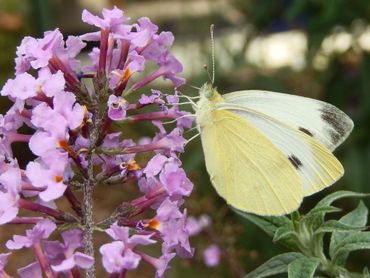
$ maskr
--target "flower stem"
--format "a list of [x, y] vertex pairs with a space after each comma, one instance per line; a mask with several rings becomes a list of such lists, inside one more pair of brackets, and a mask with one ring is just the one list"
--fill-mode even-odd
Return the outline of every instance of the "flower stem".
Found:
[[44, 273], [47, 278], [56, 278], [45, 256], [40, 243], [37, 243], [33, 245], [32, 248], [38, 261], [40, 266]]
[[35, 224], [39, 222], [39, 221], [45, 219], [41, 217], [17, 217], [12, 220], [13, 221], [8, 222], [8, 224]]
[[76, 222], [76, 220], [73, 216], [59, 210], [54, 209], [23, 199], [19, 199], [18, 203], [20, 208], [22, 208], [31, 211], [40, 212], [51, 216], [58, 220], [71, 223]]
[[98, 76], [98, 80], [102, 80], [102, 78], [105, 74], [106, 73], [107, 53], [108, 49], [109, 29], [101, 29], [100, 49], [99, 62]]
[[[93, 210], [93, 189], [94, 183], [93, 164], [91, 152], [88, 156], [88, 177], [85, 181], [83, 187], [83, 230], [84, 250], [86, 254], [94, 258], [95, 258], [94, 254], [93, 233], [94, 229]], [[93, 266], [86, 270], [86, 278], [95, 278], [95, 267]], [[97, 133], [92, 130], [90, 137], [90, 141], [92, 141], [92, 134]]]
[[81, 204], [79, 200], [78, 200], [69, 186], [65, 189], [64, 195], [71, 205], [73, 210], [77, 213], [77, 215], [81, 216], [82, 214]]
[[118, 155], [136, 153], [147, 152], [157, 150], [164, 150], [169, 148], [165, 146], [156, 142], [155, 143], [151, 143], [149, 144], [132, 146], [121, 149], [117, 148], [97, 148], [96, 151], [103, 154], [110, 155]]

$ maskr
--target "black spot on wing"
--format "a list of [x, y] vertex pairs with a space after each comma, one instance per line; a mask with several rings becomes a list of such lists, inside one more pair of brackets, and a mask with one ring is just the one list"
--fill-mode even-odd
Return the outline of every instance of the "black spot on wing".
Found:
[[288, 157], [289, 160], [296, 169], [297, 169], [301, 168], [299, 167], [302, 166], [302, 162], [294, 155], [292, 155]]
[[313, 137], [313, 135], [308, 129], [301, 127], [298, 128], [298, 129], [303, 132], [312, 137]]

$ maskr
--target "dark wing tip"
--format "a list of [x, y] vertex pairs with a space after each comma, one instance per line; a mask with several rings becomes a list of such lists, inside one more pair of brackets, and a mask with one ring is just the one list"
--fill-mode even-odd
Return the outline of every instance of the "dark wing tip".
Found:
[[334, 106], [330, 104], [325, 104], [320, 110], [322, 120], [327, 123], [331, 127], [326, 131], [330, 134], [331, 141], [334, 146], [337, 146], [343, 142], [349, 135], [353, 128], [354, 124], [351, 118], [342, 111]]

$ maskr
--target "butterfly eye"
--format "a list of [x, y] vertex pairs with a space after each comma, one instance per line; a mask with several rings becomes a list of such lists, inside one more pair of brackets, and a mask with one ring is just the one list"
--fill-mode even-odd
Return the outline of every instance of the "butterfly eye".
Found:
[[213, 90], [208, 90], [205, 92], [205, 96], [208, 98], [212, 98], [214, 93]]

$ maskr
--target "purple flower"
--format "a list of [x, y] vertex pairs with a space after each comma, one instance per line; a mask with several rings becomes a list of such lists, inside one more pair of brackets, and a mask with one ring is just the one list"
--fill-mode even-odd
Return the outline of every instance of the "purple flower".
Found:
[[13, 250], [21, 249], [25, 247], [30, 247], [35, 244], [39, 243], [42, 239], [44, 239], [48, 238], [51, 233], [57, 228], [55, 223], [47, 219], [38, 222], [33, 228], [26, 231], [26, 236], [15, 235], [13, 236], [13, 240], [8, 240], [6, 244], [6, 248]]
[[114, 241], [114, 242], [102, 245], [99, 250], [102, 256], [102, 262], [105, 269], [108, 273], [119, 273], [126, 269], [136, 269], [140, 261], [141, 257], [135, 253], [131, 249], [125, 250], [124, 242], [118, 241]]
[[158, 30], [158, 26], [157, 26], [151, 22], [149, 18], [145, 17], [143, 17], [138, 19], [138, 24], [134, 24], [133, 27], [136, 31], [137, 32], [131, 32], [128, 36], [132, 45], [136, 47], [145, 49], [152, 40]]
[[44, 93], [47, 97], [52, 97], [59, 93], [63, 91], [65, 86], [65, 81], [63, 73], [60, 71], [58, 71], [54, 74], [51, 73], [49, 69], [46, 68], [39, 71], [39, 76], [37, 80], [40, 92]]
[[158, 190], [162, 188], [162, 186], [157, 178], [151, 177], [147, 178], [145, 177], [141, 177], [138, 182], [138, 185], [140, 189], [140, 191], [146, 194], [149, 194]]
[[164, 275], [165, 271], [169, 268], [168, 265], [171, 260], [176, 256], [176, 253], [167, 252], [167, 250], [162, 250], [162, 255], [158, 260], [156, 266], [156, 278], [160, 278], [165, 276]]
[[127, 248], [133, 249], [136, 245], [149, 245], [154, 243], [157, 242], [151, 239], [150, 239], [153, 234], [145, 235], [135, 235], [129, 236], [129, 229], [128, 227], [124, 227], [118, 226], [115, 222], [110, 228], [106, 230], [106, 233], [111, 236], [114, 240], [118, 240], [122, 241], [125, 245], [126, 249]]
[[212, 244], [205, 249], [203, 253], [203, 259], [205, 263], [208, 267], [214, 267], [218, 265], [220, 261], [221, 257], [221, 251], [219, 247], [215, 244]]
[[158, 70], [164, 78], [165, 79], [170, 79], [174, 85], [177, 88], [181, 86], [185, 83], [185, 79], [181, 77], [176, 76], [178, 72], [182, 72], [183, 68], [180, 62], [171, 54], [167, 56], [163, 57], [161, 61], [160, 62], [161, 67]]
[[151, 95], [147, 96], [149, 95], [142, 94], [139, 100], [139, 103], [144, 105], [148, 104], [157, 103], [163, 105], [164, 103], [164, 101], [162, 99], [161, 92], [158, 90], [151, 90]]
[[142, 257], [136, 253], [133, 249], [138, 245], [149, 245], [155, 243], [155, 241], [149, 238], [153, 235], [152, 234], [146, 235], [135, 235], [129, 236], [129, 227], [121, 227], [114, 223], [109, 230], [108, 228], [105, 233], [109, 234], [115, 241], [101, 246], [100, 251], [102, 255], [102, 261], [105, 268], [109, 273], [119, 273], [125, 269], [136, 269]]
[[22, 179], [20, 169], [16, 167], [10, 167], [4, 172], [0, 175], [0, 224], [8, 223], [16, 217], [18, 213], [19, 209], [18, 205], [19, 197], [19, 192], [21, 188]]
[[104, 18], [101, 18], [92, 14], [88, 11], [85, 9], [82, 13], [82, 21], [91, 25], [93, 25], [102, 29], [109, 29], [113, 32], [117, 32], [118, 31], [123, 27], [123, 23], [125, 23], [128, 19], [123, 16], [123, 11], [119, 9], [116, 7], [110, 10], [108, 9], [103, 9], [102, 13], [103, 17]]
[[63, 244], [57, 241], [48, 241], [44, 242], [44, 249], [48, 259], [52, 265], [51, 268], [56, 272], [65, 272], [72, 269], [76, 266], [83, 269], [86, 269], [90, 267], [94, 264], [94, 260], [92, 257], [75, 250], [83, 246], [82, 231], [79, 229], [72, 229], [62, 233], [62, 237], [64, 242]]
[[40, 39], [36, 39], [31, 37], [26, 37], [22, 40], [21, 45], [17, 48], [16, 69], [16, 74], [20, 74], [28, 71], [31, 67], [34, 69], [38, 69], [47, 67], [51, 58], [55, 56], [59, 58], [67, 69], [73, 70], [79, 66], [79, 61], [75, 59], [75, 58], [85, 46], [86, 44], [81, 41], [78, 37], [69, 36], [66, 42], [66, 48], [64, 45], [63, 36], [57, 28], [53, 31], [48, 31], [44, 33], [44, 37]]
[[156, 154], [155, 156], [151, 158], [151, 159], [148, 163], [144, 171], [144, 174], [148, 177], [153, 177], [160, 173], [165, 163], [168, 162], [168, 158], [165, 156], [160, 154]]
[[17, 48], [16, 69], [16, 73], [19, 74], [25, 72], [32, 66], [32, 68], [37, 69], [42, 68], [47, 66], [49, 61], [57, 50], [63, 46], [63, 37], [59, 30], [55, 29], [54, 31], [48, 31], [44, 33], [44, 38], [40, 39], [36, 39], [31, 37], [26, 37], [22, 40], [21, 45]]
[[142, 258], [156, 269], [156, 273], [155, 278], [160, 278], [164, 277], [164, 275], [165, 271], [169, 268], [168, 264], [176, 255], [176, 253], [172, 253], [167, 250], [164, 248], [162, 248], [162, 254], [159, 258], [155, 258], [145, 254], [142, 254]]
[[58, 272], [64, 272], [70, 270], [75, 267], [79, 267], [83, 269], [87, 269], [94, 265], [94, 259], [90, 256], [87, 255], [80, 252], [76, 252], [68, 258], [62, 261], [62, 263], [58, 265], [53, 265], [52, 267], [53, 271]]
[[15, 79], [9, 79], [4, 86], [1, 92], [1, 95], [6, 96], [10, 96], [14, 98], [18, 98], [22, 100], [25, 100], [29, 98], [35, 97], [37, 94], [38, 88], [37, 88], [39, 83], [37, 81], [33, 76], [27, 73], [23, 73], [16, 76]]
[[190, 236], [193, 236], [198, 234], [207, 227], [211, 224], [211, 220], [209, 216], [207, 215], [202, 215], [198, 220], [193, 217], [188, 217], [186, 225], [186, 229], [188, 230]]
[[24, 267], [18, 269], [18, 273], [21, 278], [34, 278], [43, 277], [42, 274], [42, 270], [38, 262], [34, 262]]
[[[52, 133], [63, 133], [67, 128], [72, 130], [75, 129], [81, 125], [85, 115], [85, 110], [80, 104], [76, 103], [76, 97], [72, 93], [68, 92], [58, 92], [53, 99], [53, 109], [45, 103], [40, 104], [34, 108], [31, 121], [34, 125]], [[56, 122], [59, 125], [55, 125]], [[59, 131], [55, 131], [56, 128]]]
[[162, 250], [166, 250], [167, 253], [170, 253], [174, 249], [178, 255], [184, 258], [189, 258], [193, 256], [194, 250], [190, 247], [188, 230], [186, 228], [186, 211], [183, 213], [180, 212], [178, 207], [182, 203], [165, 199], [162, 204], [158, 207], [157, 214], [153, 222], [157, 225], [149, 225], [161, 232], [161, 236], [163, 240]]
[[19, 210], [18, 203], [19, 197], [18, 192], [17, 192], [12, 189], [9, 189], [5, 192], [0, 191], [0, 224], [4, 224], [9, 222], [14, 219], [17, 215]]
[[108, 100], [108, 115], [112, 120], [117, 121], [123, 120], [125, 117], [126, 116], [127, 102], [126, 100], [120, 97], [118, 97], [114, 95], [110, 95], [109, 99]]
[[167, 55], [169, 53], [169, 49], [172, 45], [174, 41], [174, 37], [172, 33], [170, 32], [161, 32], [160, 34], [153, 37], [153, 39], [149, 45], [145, 48], [141, 54], [147, 59], [154, 61], [160, 64], [161, 62], [162, 57]]
[[8, 256], [12, 253], [0, 253], [0, 276], [3, 271], [7, 263], [8, 259]]
[[175, 163], [167, 163], [164, 167], [159, 177], [162, 184], [166, 189], [170, 197], [171, 196], [176, 195], [185, 196], [189, 196], [193, 188], [193, 184], [191, 182], [187, 177], [185, 171], [181, 168]]
[[186, 141], [182, 136], [182, 130], [178, 128], [175, 128], [167, 135], [159, 140], [158, 140], [157, 144], [162, 147], [168, 149], [172, 152], [183, 152]]
[[189, 234], [186, 228], [185, 221], [186, 217], [186, 213], [184, 213], [183, 217], [178, 219], [172, 218], [163, 224], [163, 230], [161, 231], [163, 240], [164, 240], [163, 247], [170, 251], [175, 250], [178, 255], [183, 258], [191, 258], [194, 253], [194, 249], [190, 247], [189, 238]]
[[56, 199], [63, 195], [64, 192], [67, 187], [64, 183], [64, 178], [68, 161], [68, 155], [64, 153], [55, 152], [50, 155], [46, 157], [43, 157], [43, 160], [29, 162], [26, 169], [26, 174], [28, 178], [34, 187], [39, 188], [45, 189], [39, 193], [39, 197], [44, 201], [48, 202]]

